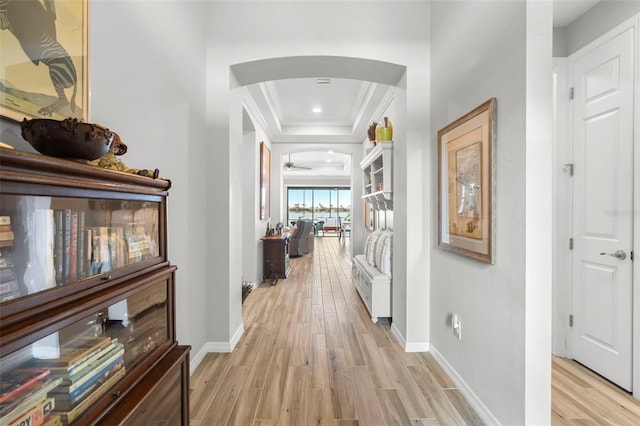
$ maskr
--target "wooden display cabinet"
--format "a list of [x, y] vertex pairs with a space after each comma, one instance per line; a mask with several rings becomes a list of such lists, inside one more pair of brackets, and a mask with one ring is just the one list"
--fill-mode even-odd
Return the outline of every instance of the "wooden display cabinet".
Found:
[[0, 382], [0, 424], [19, 424], [21, 419], [58, 418], [65, 424], [154, 424], [187, 425], [189, 421], [188, 383], [189, 377], [189, 347], [178, 345], [175, 336], [175, 267], [167, 260], [166, 203], [170, 182], [102, 169], [86, 164], [0, 148]]
[[263, 274], [265, 280], [271, 279], [274, 273], [279, 278], [286, 278], [291, 270], [289, 259], [289, 234], [283, 234], [260, 238], [263, 242], [263, 256], [264, 260], [263, 267]]

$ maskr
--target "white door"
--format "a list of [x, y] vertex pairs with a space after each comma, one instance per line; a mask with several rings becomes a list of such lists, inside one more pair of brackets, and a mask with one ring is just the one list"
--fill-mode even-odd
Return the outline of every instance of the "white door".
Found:
[[633, 31], [629, 29], [572, 60], [574, 97], [573, 104], [573, 153], [574, 161], [573, 200], [574, 246], [573, 269], [573, 355], [575, 359], [622, 387], [630, 391], [632, 380], [632, 289], [633, 161]]

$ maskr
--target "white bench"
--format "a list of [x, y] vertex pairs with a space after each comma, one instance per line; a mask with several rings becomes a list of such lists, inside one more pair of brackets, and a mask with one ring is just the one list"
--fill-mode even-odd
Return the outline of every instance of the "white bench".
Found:
[[353, 264], [355, 269], [355, 286], [370, 314], [373, 322], [378, 322], [380, 317], [391, 317], [391, 279], [382, 273], [376, 268], [368, 263], [364, 254], [355, 256]]

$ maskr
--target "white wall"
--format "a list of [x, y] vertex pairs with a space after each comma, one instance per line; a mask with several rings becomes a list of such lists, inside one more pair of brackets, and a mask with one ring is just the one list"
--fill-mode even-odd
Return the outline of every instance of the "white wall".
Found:
[[[260, 162], [260, 145], [263, 141], [272, 152], [273, 148], [263, 129], [257, 125], [252, 112], [245, 110], [243, 121], [243, 135], [242, 148], [243, 156], [241, 169], [242, 177], [242, 229], [237, 230], [235, 238], [242, 237], [242, 279], [254, 283], [261, 284], [263, 277], [263, 243], [261, 239], [266, 233], [267, 223], [274, 227], [276, 222], [271, 217], [264, 219], [260, 219], [259, 215], [260, 197], [260, 176], [259, 172]], [[236, 211], [231, 214], [237, 214], [240, 212]], [[270, 211], [273, 212], [273, 205]], [[272, 163], [274, 158], [272, 153]], [[272, 183], [272, 192], [274, 187]]]
[[191, 344], [196, 352], [207, 342], [212, 340], [209, 327], [212, 295], [208, 287], [218, 276], [208, 268], [209, 259], [217, 255], [209, 250], [204, 234], [215, 225], [208, 213], [205, 201], [214, 190], [209, 183], [206, 145], [211, 142], [205, 131], [205, 33], [204, 2], [184, 2], [176, 0], [157, 2], [103, 1], [91, 2], [89, 23], [90, 119], [118, 132], [130, 149], [122, 160], [134, 168], [159, 168], [162, 176], [172, 181], [169, 200], [168, 235], [170, 262], [179, 266], [176, 276], [177, 294], [177, 337], [181, 344]]
[[640, 12], [640, 1], [636, 0], [602, 0], [583, 15], [567, 26], [565, 32], [566, 42], [566, 52], [563, 56], [568, 56], [626, 20]]
[[[534, 387], [530, 375], [528, 354], [538, 363], [541, 356], [549, 358], [550, 352], [543, 339], [539, 353], [528, 346], [530, 336], [538, 336], [537, 330], [528, 328], [538, 318], [546, 325], [545, 312], [551, 308], [537, 298], [527, 301], [529, 286], [550, 287], [550, 282], [540, 283], [527, 275], [528, 256], [539, 255], [538, 240], [530, 240], [527, 206], [529, 197], [525, 172], [541, 165], [538, 151], [528, 159], [530, 147], [529, 125], [527, 65], [531, 54], [527, 31], [532, 23], [548, 30], [549, 80], [551, 76], [551, 18], [527, 18], [527, 3], [506, 1], [474, 1], [442, 2], [432, 4], [432, 43], [431, 142], [432, 168], [436, 167], [437, 131], [490, 98], [497, 97], [496, 190], [496, 253], [494, 266], [439, 249], [432, 250], [431, 299], [431, 341], [434, 350], [439, 353], [487, 409], [503, 424], [525, 424], [525, 408], [528, 422], [533, 407], [544, 420], [549, 412], [550, 388]], [[462, 323], [462, 340], [458, 340], [451, 334], [450, 315], [458, 314]], [[542, 367], [537, 373], [543, 380], [550, 375], [550, 367]], [[438, 235], [435, 220], [432, 226], [433, 236]], [[437, 187], [432, 185], [433, 198], [437, 198]], [[551, 105], [551, 86], [549, 82], [549, 109]], [[531, 205], [531, 213], [539, 212], [537, 208]]]

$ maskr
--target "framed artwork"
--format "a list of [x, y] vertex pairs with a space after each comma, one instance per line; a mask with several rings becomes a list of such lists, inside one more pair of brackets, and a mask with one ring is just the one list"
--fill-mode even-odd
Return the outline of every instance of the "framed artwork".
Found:
[[494, 241], [495, 224], [494, 217], [495, 206], [494, 191], [495, 174], [494, 163], [496, 128], [496, 112], [497, 102], [495, 98], [491, 98], [467, 114], [438, 131], [437, 141], [438, 157], [438, 246], [488, 263], [494, 263], [495, 246]]
[[365, 228], [369, 230], [374, 230], [375, 226], [375, 222], [374, 218], [375, 212], [370, 203], [365, 201], [364, 204], [364, 218]]
[[270, 216], [270, 177], [271, 155], [270, 151], [264, 142], [261, 142], [260, 147], [260, 207], [259, 216], [260, 220], [267, 220]]
[[0, 2], [0, 115], [20, 122], [25, 118], [46, 118], [60, 119], [75, 117], [82, 121], [88, 121], [89, 92], [88, 87], [88, 0], [53, 0], [37, 1], [5, 0]]

